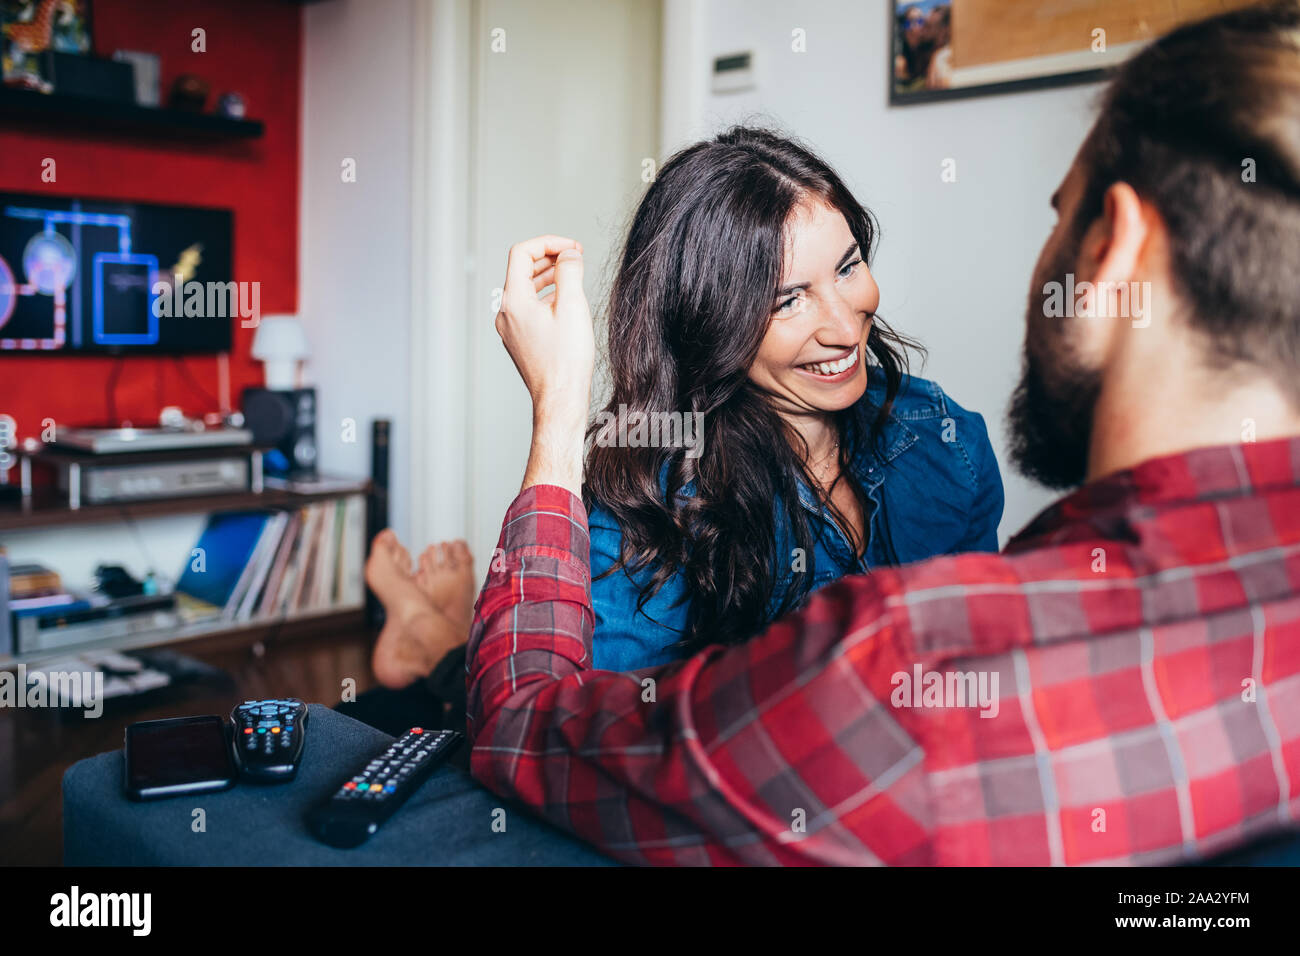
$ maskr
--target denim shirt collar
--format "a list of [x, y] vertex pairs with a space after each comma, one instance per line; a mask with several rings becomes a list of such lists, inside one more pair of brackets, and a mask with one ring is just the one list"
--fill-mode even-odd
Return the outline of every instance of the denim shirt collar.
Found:
[[[851, 467], [855, 478], [872, 497], [884, 478], [884, 466], [918, 441], [917, 433], [891, 412], [882, 426], [879, 443], [869, 439], [871, 426], [878, 407], [877, 400], [883, 400], [883, 388], [877, 396], [874, 389], [854, 407], [863, 445], [853, 457]], [[801, 505], [814, 514], [821, 514], [812, 492], [803, 479], [798, 480], [798, 492]]]

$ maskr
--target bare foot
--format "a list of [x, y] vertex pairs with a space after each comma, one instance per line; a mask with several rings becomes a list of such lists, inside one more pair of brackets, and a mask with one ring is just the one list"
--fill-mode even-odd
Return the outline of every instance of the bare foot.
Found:
[[463, 632], [462, 642], [467, 641], [473, 618], [476, 593], [472, 554], [464, 540], [432, 544], [421, 554], [415, 578], [417, 585], [437, 609]]
[[385, 607], [385, 621], [372, 654], [372, 668], [379, 682], [387, 687], [399, 689], [430, 673], [448, 651], [466, 639], [460, 635], [460, 626], [443, 615], [416, 583], [410, 555], [390, 528], [375, 537], [365, 571], [366, 582]]

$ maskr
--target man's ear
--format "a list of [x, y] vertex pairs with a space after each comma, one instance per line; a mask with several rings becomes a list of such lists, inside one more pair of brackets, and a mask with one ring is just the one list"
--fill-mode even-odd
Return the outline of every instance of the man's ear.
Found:
[[1134, 281], [1139, 278], [1144, 251], [1150, 232], [1150, 223], [1146, 217], [1143, 202], [1133, 188], [1125, 182], [1116, 182], [1108, 188], [1104, 197], [1102, 215], [1087, 232], [1081, 251], [1082, 277], [1094, 283], [1108, 282], [1115, 283]]
[[1146, 217], [1147, 209], [1134, 189], [1126, 183], [1119, 182], [1110, 186], [1104, 197], [1102, 214], [1089, 227], [1080, 246], [1077, 276], [1086, 292], [1078, 308], [1085, 320], [1077, 326], [1077, 349], [1089, 361], [1104, 365], [1120, 343], [1128, 339], [1119, 330], [1129, 327], [1135, 304], [1150, 310], [1145, 296], [1134, 300], [1131, 284], [1144, 280], [1146, 247], [1151, 234], [1151, 221]]

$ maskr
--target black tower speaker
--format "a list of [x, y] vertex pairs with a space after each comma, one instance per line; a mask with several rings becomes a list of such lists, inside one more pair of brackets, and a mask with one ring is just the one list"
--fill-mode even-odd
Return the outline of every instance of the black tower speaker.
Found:
[[[371, 481], [372, 489], [369, 503], [366, 553], [369, 558], [370, 544], [378, 533], [389, 526], [390, 441], [391, 421], [386, 419], [377, 419], [372, 422], [371, 447]], [[383, 622], [383, 606], [367, 588], [367, 620], [372, 626], [379, 627]]]

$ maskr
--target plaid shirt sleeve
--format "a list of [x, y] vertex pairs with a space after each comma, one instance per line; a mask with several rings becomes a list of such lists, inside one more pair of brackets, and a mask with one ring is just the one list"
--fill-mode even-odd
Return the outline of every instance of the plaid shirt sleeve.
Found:
[[1157, 459], [1087, 486], [1047, 510], [1001, 554], [963, 554], [847, 577], [817, 591], [804, 607], [741, 646], [706, 648], [685, 661], [629, 674], [592, 671], [587, 525], [581, 503], [562, 488], [536, 486], [515, 499], [481, 597], [468, 651], [472, 767], [479, 779], [611, 854], [640, 863], [849, 863], [1004, 865], [1160, 864], [1200, 857], [1291, 826], [1300, 814], [1300, 438], [1202, 449]]
[[586, 513], [577, 497], [556, 486], [535, 486], [520, 495], [509, 510], [478, 606], [468, 650], [469, 714], [473, 774], [490, 788], [521, 801], [554, 823], [624, 861], [654, 864], [922, 863], [930, 860], [924, 752], [888, 705], [890, 686], [868, 687], [866, 675], [908, 669], [890, 637], [894, 622], [880, 590], [892, 580], [885, 574], [821, 591], [804, 610], [773, 625], [766, 634], [739, 647], [705, 649], [687, 660], [631, 674], [590, 670], [592, 627]]

